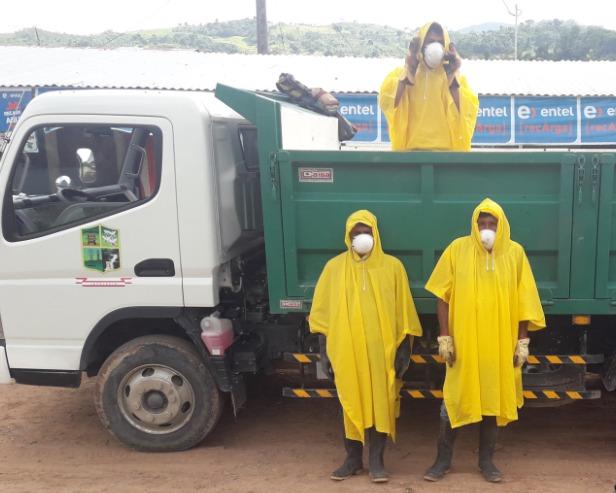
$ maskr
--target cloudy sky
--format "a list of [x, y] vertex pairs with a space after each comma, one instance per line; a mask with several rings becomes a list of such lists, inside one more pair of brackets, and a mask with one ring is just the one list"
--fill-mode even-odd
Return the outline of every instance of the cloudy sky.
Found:
[[[96, 33], [106, 30], [121, 32], [174, 26], [184, 22], [195, 24], [251, 17], [255, 15], [255, 0], [106, 0], [102, 2], [92, 2], [85, 0], [27, 0], [27, 9], [10, 0], [0, 0], [0, 32], [11, 32], [22, 28], [36, 26], [43, 29], [80, 34]], [[451, 30], [486, 22], [513, 23], [513, 17], [508, 13], [503, 0], [457, 0], [424, 1], [418, 0], [381, 0], [374, 2], [355, 0], [267, 0], [268, 21], [320, 24], [342, 21], [368, 22], [406, 28], [414, 28], [430, 20], [440, 21]], [[516, 3], [522, 12], [519, 20], [573, 19], [582, 24], [597, 25], [616, 30], [616, 2], [608, 0], [505, 0], [511, 11]]]

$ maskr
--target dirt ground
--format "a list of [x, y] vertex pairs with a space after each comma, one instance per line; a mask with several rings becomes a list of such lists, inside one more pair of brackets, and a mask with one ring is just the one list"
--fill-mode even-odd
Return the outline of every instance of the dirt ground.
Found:
[[407, 493], [430, 492], [512, 492], [533, 491], [566, 493], [573, 492], [614, 492], [616, 481], [616, 394], [606, 395], [601, 401], [583, 402], [557, 408], [527, 408], [522, 411], [520, 421], [509, 426], [501, 433], [495, 462], [505, 474], [506, 481], [500, 485], [486, 484], [479, 475], [476, 466], [477, 428], [462, 429], [455, 451], [454, 468], [442, 482], [434, 484], [423, 481], [420, 476], [434, 458], [439, 406], [437, 401], [405, 401], [398, 427], [399, 439], [386, 450], [386, 464], [391, 474], [391, 482], [385, 485], [372, 485], [365, 473], [340, 483], [331, 482], [328, 475], [342, 460], [341, 432], [336, 402], [331, 400], [285, 400], [273, 392], [251, 400], [235, 421], [228, 411], [215, 430], [201, 446], [187, 452], [164, 454], [146, 454], [127, 449], [101, 428], [92, 401], [93, 382], [89, 381], [76, 390], [0, 385], [0, 492], [163, 492], [167, 491], [250, 492], [394, 492]]

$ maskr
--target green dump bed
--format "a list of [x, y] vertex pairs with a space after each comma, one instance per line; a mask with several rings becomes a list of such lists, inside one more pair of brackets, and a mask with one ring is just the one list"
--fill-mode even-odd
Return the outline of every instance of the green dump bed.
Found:
[[428, 152], [384, 152], [336, 150], [336, 119], [321, 116], [267, 96], [219, 85], [216, 96], [256, 125], [258, 134], [266, 250], [271, 312], [308, 311], [316, 281], [326, 261], [344, 250], [343, 234], [347, 216], [356, 209], [369, 209], [377, 216], [384, 249], [402, 260], [408, 272], [414, 297], [420, 313], [434, 312], [434, 298], [424, 290], [424, 285], [442, 251], [454, 238], [469, 234], [471, 212], [482, 199], [489, 197], [503, 205], [511, 225], [512, 238], [524, 246], [532, 266], [546, 314], [616, 314], [616, 196], [615, 155], [599, 151], [527, 152], [474, 151], [467, 153]]

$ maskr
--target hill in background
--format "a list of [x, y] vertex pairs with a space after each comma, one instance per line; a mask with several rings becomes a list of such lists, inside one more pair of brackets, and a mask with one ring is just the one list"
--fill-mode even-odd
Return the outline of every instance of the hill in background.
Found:
[[[101, 48], [136, 47], [154, 49], [192, 49], [205, 52], [242, 53], [256, 53], [256, 26], [253, 18], [232, 21], [193, 25], [184, 24], [168, 29], [118, 33], [110, 31], [86, 36], [52, 32], [31, 28], [8, 34], [0, 34], [0, 45], [28, 46]], [[383, 57], [404, 57], [412, 33], [408, 31], [386, 26], [351, 22], [320, 26], [299, 24], [279, 23], [269, 25], [269, 48], [271, 54], [313, 54], [331, 56]], [[518, 53], [521, 60], [616, 60], [616, 32], [595, 26], [583, 26], [571, 21], [552, 20], [539, 22], [527, 21], [519, 25]], [[450, 33], [461, 55], [466, 58], [495, 59], [512, 59], [514, 48], [513, 26], [489, 23], [461, 29]]]

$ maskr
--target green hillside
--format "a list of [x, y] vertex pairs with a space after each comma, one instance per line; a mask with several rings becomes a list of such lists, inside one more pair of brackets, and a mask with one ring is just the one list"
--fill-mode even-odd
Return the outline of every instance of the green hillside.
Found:
[[[135, 47], [154, 49], [190, 49], [206, 52], [241, 53], [256, 53], [256, 26], [253, 18], [232, 21], [193, 25], [183, 24], [173, 28], [122, 33], [108, 31], [93, 35], [75, 35], [52, 32], [31, 28], [8, 34], [0, 34], [0, 45], [60, 47], [83, 47], [102, 48]], [[352, 22], [320, 26], [283, 23], [269, 24], [269, 46], [271, 54], [309, 54], [339, 56], [377, 57], [403, 57], [412, 32], [385, 26]], [[519, 58], [523, 60], [616, 60], [616, 32], [595, 26], [583, 26], [571, 21], [554, 20], [538, 22], [528, 21], [520, 25], [518, 46]], [[469, 58], [496, 59], [513, 59], [513, 28], [508, 25], [484, 31], [464, 30], [450, 34], [462, 56]]]

